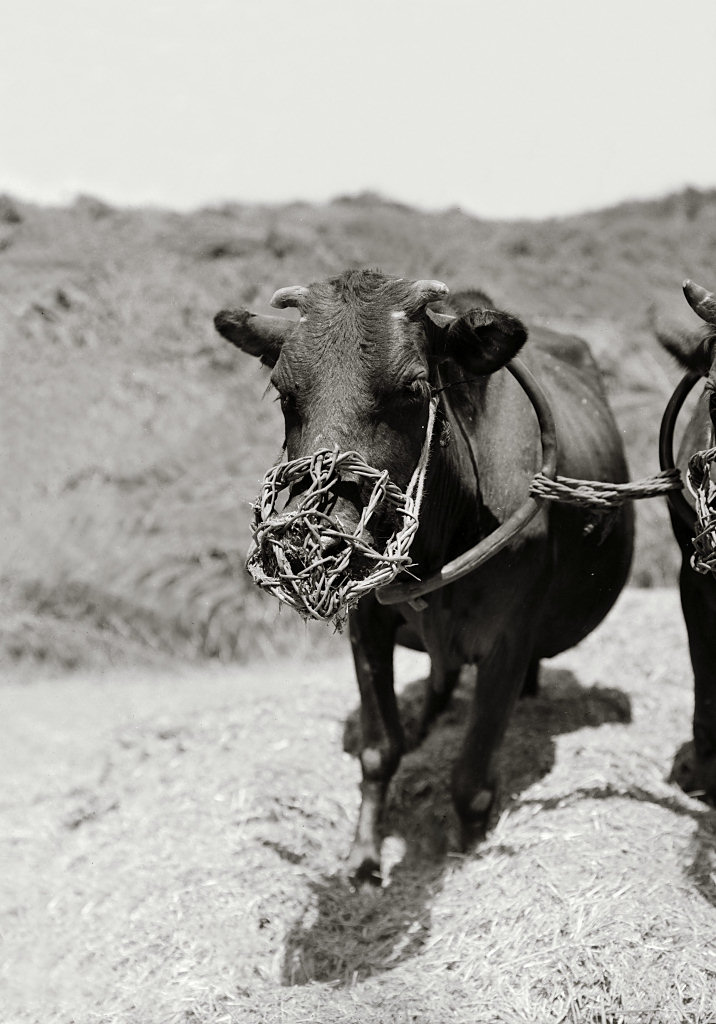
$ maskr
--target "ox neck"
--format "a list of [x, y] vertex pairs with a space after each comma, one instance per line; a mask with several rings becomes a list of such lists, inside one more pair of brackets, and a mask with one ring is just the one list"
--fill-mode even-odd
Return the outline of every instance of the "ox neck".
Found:
[[466, 380], [461, 369], [450, 363], [438, 368], [435, 386], [439, 402], [437, 416], [438, 424], [433, 441], [426, 481], [428, 499], [424, 502], [413, 547], [414, 558], [423, 572], [431, 572], [441, 567], [444, 562], [474, 544], [496, 525], [491, 516], [489, 523], [483, 522], [484, 504], [480, 488], [479, 469], [479, 448], [476, 428], [480, 409], [484, 404], [484, 392], [491, 378], [483, 377]]
[[[394, 583], [377, 591], [378, 601], [383, 604], [411, 603], [417, 608], [424, 606], [423, 595], [439, 589], [466, 576], [503, 549], [534, 517], [539, 510], [541, 501], [530, 496], [512, 515], [477, 543], [433, 572], [429, 569], [433, 564], [429, 558], [423, 561], [420, 550], [416, 550], [417, 557], [429, 574], [422, 579], [406, 583]], [[537, 414], [540, 430], [542, 449], [542, 475], [551, 480], [556, 476], [557, 444], [554, 420], [546, 395], [539, 384], [521, 360], [514, 358], [506, 367], [525, 392]], [[440, 504], [448, 507], [448, 515], [453, 517], [454, 511], [440, 492], [434, 489], [435, 477], [433, 472], [428, 483], [434, 499], [428, 502], [428, 509]], [[426, 530], [419, 530], [415, 541], [424, 541]], [[444, 464], [444, 459], [436, 460], [438, 467]], [[491, 383], [497, 374], [489, 378]]]

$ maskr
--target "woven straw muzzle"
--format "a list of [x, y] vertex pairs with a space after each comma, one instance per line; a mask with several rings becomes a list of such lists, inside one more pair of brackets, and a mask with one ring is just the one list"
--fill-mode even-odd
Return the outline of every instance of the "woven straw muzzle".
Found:
[[[432, 400], [420, 459], [405, 493], [389, 478], [388, 473], [371, 467], [358, 452], [324, 449], [273, 467], [264, 478], [261, 491], [253, 506], [252, 543], [246, 565], [255, 582], [307, 618], [333, 620], [340, 629], [350, 608], [370, 591], [386, 585], [411, 564], [409, 551], [418, 526], [418, 518], [435, 419], [436, 401]], [[335, 503], [335, 490], [344, 472], [359, 480], [365, 493], [368, 484], [372, 488], [354, 530], [348, 531], [328, 514]], [[299, 482], [309, 481], [289, 511], [276, 512], [281, 492]], [[396, 524], [381, 552], [369, 541], [381, 521]]]

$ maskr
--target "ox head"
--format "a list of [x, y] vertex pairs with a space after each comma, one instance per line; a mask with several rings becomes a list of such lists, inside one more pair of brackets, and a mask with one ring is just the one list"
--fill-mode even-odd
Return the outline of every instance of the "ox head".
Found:
[[712, 422], [716, 431], [716, 296], [691, 280], [686, 280], [683, 285], [684, 294], [691, 308], [708, 325], [695, 335], [659, 336], [662, 343], [685, 369], [695, 372], [706, 378], [706, 388], [710, 392], [709, 409]]
[[[466, 379], [491, 374], [513, 358], [526, 339], [526, 330], [514, 316], [492, 310], [474, 309], [457, 316], [435, 313], [428, 307], [446, 298], [449, 289], [440, 281], [392, 279], [376, 271], [359, 270], [313, 285], [282, 288], [271, 298], [273, 307], [296, 307], [298, 320], [252, 314], [245, 310], [224, 310], [215, 317], [215, 326], [223, 337], [272, 368], [271, 381], [279, 395], [285, 422], [285, 444], [290, 461], [324, 448], [356, 451], [374, 468], [386, 471], [397, 486], [404, 490], [419, 460], [425, 435], [430, 399], [437, 382], [437, 365], [454, 359]], [[361, 510], [360, 483], [347, 476], [342, 482], [333, 516], [346, 527], [353, 527]]]

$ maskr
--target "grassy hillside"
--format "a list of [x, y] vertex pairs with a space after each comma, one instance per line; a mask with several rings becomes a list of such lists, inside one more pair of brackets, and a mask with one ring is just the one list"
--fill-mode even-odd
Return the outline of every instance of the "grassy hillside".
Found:
[[[3, 506], [0, 512], [2, 597], [1, 658], [73, 665], [136, 657], [213, 656], [225, 659], [332, 643], [330, 629], [305, 627], [252, 588], [242, 566], [248, 540], [249, 502], [278, 450], [282, 435], [278, 407], [265, 393], [266, 371], [222, 342], [212, 329], [212, 314], [226, 304], [246, 304], [261, 312], [276, 287], [314, 280], [352, 266], [373, 265], [402, 276], [438, 277], [454, 288], [477, 284], [503, 306], [531, 321], [577, 331], [590, 341], [606, 375], [613, 404], [627, 441], [634, 478], [655, 473], [658, 420], [679, 374], [652, 339], [653, 316], [684, 325], [696, 324], [679, 293], [685, 275], [712, 285], [716, 276], [716, 192], [687, 191], [655, 202], [630, 204], [581, 216], [540, 222], [491, 222], [469, 217], [457, 209], [425, 214], [368, 194], [327, 204], [274, 207], [228, 205], [184, 215], [166, 211], [116, 209], [86, 197], [65, 209], [38, 208], [0, 196], [1, 434]], [[639, 504], [640, 543], [632, 580], [639, 585], [673, 583], [677, 559], [662, 500]]]

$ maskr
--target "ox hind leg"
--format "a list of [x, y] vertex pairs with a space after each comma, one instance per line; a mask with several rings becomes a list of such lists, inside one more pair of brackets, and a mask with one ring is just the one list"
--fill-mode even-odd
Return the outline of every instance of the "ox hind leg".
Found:
[[503, 739], [511, 711], [538, 663], [533, 657], [533, 645], [530, 637], [522, 635], [519, 642], [515, 642], [515, 635], [519, 635], [519, 631], [501, 633], [478, 665], [477, 680], [462, 748], [453, 768], [452, 781], [453, 800], [461, 825], [463, 846], [483, 836], [496, 791], [495, 757]]
[[433, 663], [430, 675], [426, 682], [425, 698], [417, 729], [416, 745], [420, 744], [427, 736], [434, 722], [449, 704], [453, 693], [461, 675], [461, 667], [453, 668], [442, 671]]
[[529, 697], [534, 698], [539, 695], [539, 680], [540, 658], [533, 658], [528, 667], [520, 695], [521, 698]]
[[380, 821], [387, 789], [405, 746], [394, 689], [393, 654], [397, 621], [393, 612], [379, 605], [373, 595], [368, 595], [349, 614], [349, 630], [361, 700], [360, 720], [361, 724], [360, 759], [362, 772], [361, 803], [356, 833], [347, 861], [348, 876], [357, 882], [380, 882]]
[[[445, 664], [440, 643], [430, 646], [431, 671], [425, 682], [424, 700], [414, 735], [413, 746], [419, 746], [427, 736], [433, 723], [448, 706], [461, 673], [461, 666], [449, 666]], [[396, 642], [401, 645], [417, 651], [426, 651], [426, 646], [422, 638], [406, 624], [400, 624], [397, 629]]]

